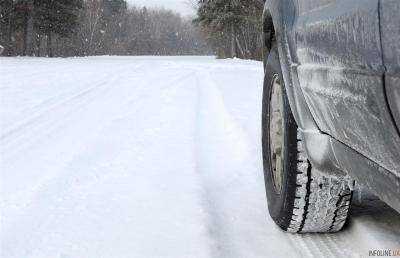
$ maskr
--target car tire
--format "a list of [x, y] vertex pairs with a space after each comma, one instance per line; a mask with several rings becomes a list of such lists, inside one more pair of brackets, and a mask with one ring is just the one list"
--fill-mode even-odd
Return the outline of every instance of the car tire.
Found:
[[317, 232], [336, 232], [342, 229], [348, 217], [352, 194], [348, 179], [333, 176], [313, 168], [304, 149], [304, 140], [292, 114], [283, 81], [277, 45], [273, 44], [266, 61], [263, 95], [262, 122], [262, 140], [264, 175], [269, 213], [278, 226], [285, 231], [296, 233]]

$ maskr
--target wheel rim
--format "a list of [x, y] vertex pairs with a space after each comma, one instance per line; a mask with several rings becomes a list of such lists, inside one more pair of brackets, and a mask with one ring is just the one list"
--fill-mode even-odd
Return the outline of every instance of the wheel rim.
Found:
[[282, 85], [278, 75], [274, 75], [272, 83], [272, 90], [270, 100], [270, 131], [269, 129], [270, 137], [271, 169], [274, 186], [277, 192], [280, 193], [282, 188], [283, 176], [283, 164], [284, 142], [283, 108], [283, 98]]

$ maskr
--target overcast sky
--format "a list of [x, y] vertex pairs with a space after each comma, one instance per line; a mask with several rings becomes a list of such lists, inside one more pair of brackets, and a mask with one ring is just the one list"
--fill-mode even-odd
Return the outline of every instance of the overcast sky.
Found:
[[195, 13], [194, 9], [191, 6], [191, 5], [187, 3], [191, 1], [185, 0], [127, 0], [128, 3], [131, 4], [138, 6], [155, 7], [163, 7], [167, 9], [171, 9], [180, 13], [185, 16], [188, 15], [194, 15]]

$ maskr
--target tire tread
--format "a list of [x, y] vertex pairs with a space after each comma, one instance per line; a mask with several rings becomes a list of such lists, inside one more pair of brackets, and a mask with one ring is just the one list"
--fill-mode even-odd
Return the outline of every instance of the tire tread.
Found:
[[308, 160], [303, 145], [302, 135], [298, 131], [298, 139], [297, 154], [296, 193], [294, 203], [294, 207], [290, 223], [286, 231], [296, 233], [325, 232], [336, 232], [341, 230], [346, 223], [351, 202], [352, 194], [347, 180], [343, 178], [329, 177], [314, 168]]

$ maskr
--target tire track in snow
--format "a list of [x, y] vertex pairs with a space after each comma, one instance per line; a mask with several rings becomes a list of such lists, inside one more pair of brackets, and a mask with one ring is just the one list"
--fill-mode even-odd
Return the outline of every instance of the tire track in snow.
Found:
[[[359, 257], [362, 255], [356, 251], [349, 245], [350, 243], [346, 243], [336, 236], [331, 236], [328, 232], [327, 234], [302, 234], [298, 235], [288, 234], [288, 238], [292, 241], [295, 246], [299, 244], [304, 248], [298, 248], [298, 251], [302, 257], [317, 257], [315, 258], [323, 257]], [[341, 234], [340, 232], [335, 234]], [[332, 240], [333, 237], [336, 240]]]
[[[74, 207], [74, 203], [87, 199], [87, 193], [77, 193], [75, 188], [79, 188], [79, 185], [85, 185], [85, 188], [93, 187], [98, 184], [106, 184], [109, 179], [116, 178], [116, 175], [108, 173], [101, 175], [101, 178], [97, 178], [94, 182], [90, 182], [91, 175], [76, 175], [75, 171], [80, 168], [72, 166], [71, 168], [66, 168], [62, 174], [58, 174], [50, 180], [42, 184], [39, 188], [35, 190], [37, 193], [35, 199], [39, 199], [32, 207], [28, 207], [23, 211], [19, 211], [25, 214], [31, 214], [30, 210], [36, 211], [36, 215], [40, 214], [41, 222], [35, 222], [33, 227], [39, 231], [43, 227], [54, 224], [58, 224], [60, 219], [63, 218], [63, 214], [53, 213], [52, 207], [57, 207], [62, 204], [70, 207]], [[164, 104], [175, 100], [175, 95], [180, 96], [183, 91], [182, 89], [186, 84], [187, 79], [191, 78], [192, 70], [189, 73], [175, 77], [171, 79], [163, 81], [155, 86], [153, 81], [148, 81], [147, 84], [135, 89], [134, 94], [130, 95], [137, 95], [133, 98], [129, 97], [126, 102], [119, 103], [124, 107], [123, 110], [130, 110], [125, 114], [115, 119], [120, 119], [123, 117], [131, 117], [134, 113], [147, 111], [143, 109], [157, 101], [159, 105]], [[94, 155], [90, 152], [96, 152], [96, 147], [92, 146], [93, 150], [83, 153], [83, 157], [79, 156], [74, 160], [67, 162], [70, 164], [81, 163], [87, 159], [86, 155]], [[24, 225], [29, 225], [30, 220], [29, 216], [20, 216]], [[97, 165], [89, 158], [90, 164], [85, 164], [89, 168]], [[149, 86], [157, 87], [150, 90], [153, 94], [148, 95], [145, 89], [149, 90]], [[46, 207], [46, 211], [37, 211], [40, 206]], [[27, 244], [34, 246], [37, 241], [33, 240]], [[162, 117], [163, 112], [169, 113], [165, 110], [160, 110], [160, 116]], [[78, 186], [75, 186], [75, 180], [80, 179]], [[55, 196], [50, 195], [56, 191], [60, 192]], [[16, 221], [14, 225], [21, 225], [20, 221]], [[156, 177], [161, 183], [164, 178]], [[118, 156], [112, 150], [110, 154]], [[82, 177], [88, 180], [88, 182], [82, 181]], [[42, 237], [50, 241], [48, 236]], [[49, 217], [44, 217], [44, 214], [49, 214]], [[75, 195], [71, 199], [71, 193]], [[47, 207], [50, 202], [51, 207]], [[174, 105], [180, 105], [179, 102]], [[152, 102], [148, 100], [152, 98]], [[60, 196], [63, 199], [59, 200]], [[10, 242], [7, 246], [10, 247]], [[113, 169], [110, 165], [111, 171]]]
[[100, 86], [97, 86], [82, 93], [72, 98], [67, 102], [72, 102], [75, 104], [66, 106], [62, 105], [58, 106], [57, 109], [62, 111], [52, 113], [52, 118], [48, 119], [47, 114], [40, 115], [10, 131], [4, 134], [2, 138], [0, 139], [2, 144], [1, 151], [3, 155], [8, 157], [19, 153], [24, 148], [40, 140], [40, 138], [51, 133], [67, 122], [69, 117], [73, 117], [75, 113], [85, 107], [95, 100], [97, 96], [102, 94], [102, 91], [106, 91], [110, 85], [105, 83]]
[[265, 206], [263, 184], [256, 173], [263, 173], [253, 164], [258, 164], [257, 155], [252, 155], [251, 141], [245, 131], [230, 113], [225, 105], [223, 96], [209, 73], [204, 68], [197, 72], [198, 84], [198, 92], [199, 98], [198, 102], [197, 133], [197, 156], [198, 171], [204, 188], [203, 192], [204, 208], [208, 215], [210, 236], [213, 240], [213, 257], [225, 257], [229, 258], [240, 257], [264, 257], [268, 254], [275, 258], [277, 254], [287, 253], [290, 257], [295, 255], [289, 241], [280, 236], [281, 232], [277, 232], [280, 237], [270, 236], [266, 237], [264, 230], [268, 227], [272, 227], [271, 231], [275, 233], [277, 229], [273, 224], [265, 220]]
[[[60, 94], [53, 96], [34, 106], [29, 108], [29, 111], [33, 112], [33, 114], [16, 123], [8, 128], [2, 128], [0, 136], [0, 140], [3, 140], [8, 137], [16, 133], [26, 127], [34, 123], [39, 119], [46, 116], [53, 111], [68, 105], [81, 98], [92, 93], [97, 90], [104, 88], [103, 86], [109, 84], [114, 81], [118, 80], [118, 75], [103, 74], [99, 77], [89, 82], [84, 83], [83, 89], [76, 92], [68, 92]], [[46, 77], [49, 71], [43, 71], [37, 75], [42, 75], [39, 77]], [[115, 74], [120, 74], [125, 68], [114, 70]], [[137, 65], [132, 69], [137, 69], [144, 66], [142, 65]], [[56, 103], [51, 103], [53, 100], [58, 100], [54, 102]], [[74, 70], [70, 68], [72, 72]], [[79, 78], [79, 74], [76, 76]]]
[[351, 247], [339, 238], [334, 235], [326, 235], [325, 239], [323, 240], [327, 240], [327, 245], [331, 247], [334, 251], [332, 252], [337, 255], [338, 254], [339, 254], [343, 257], [354, 257], [360, 255], [353, 252], [351, 252]]
[[[238, 257], [238, 251], [234, 249], [234, 244], [227, 235], [228, 233], [224, 228], [225, 224], [220, 207], [218, 192], [222, 191], [221, 183], [225, 180], [230, 180], [224, 169], [218, 166], [218, 162], [213, 161], [212, 156], [217, 155], [226, 150], [216, 149], [215, 137], [220, 137], [225, 140], [226, 135], [222, 135], [218, 130], [224, 130], [224, 125], [221, 126], [221, 122], [224, 123], [228, 115], [223, 108], [220, 97], [213, 86], [208, 74], [204, 73], [196, 74], [197, 86], [197, 100], [196, 102], [197, 116], [195, 120], [196, 133], [195, 138], [197, 164], [197, 168], [203, 189], [203, 201], [204, 209], [208, 215], [208, 230], [212, 243], [211, 249], [212, 253], [212, 257]], [[220, 182], [213, 182], [211, 177], [213, 172], [220, 177], [222, 173], [226, 174], [220, 179]], [[224, 117], [224, 119], [219, 120], [220, 117]], [[210, 139], [212, 137], [215, 139]]]
[[[23, 149], [39, 141], [43, 135], [49, 135], [61, 126], [66, 124], [69, 120], [69, 118], [73, 118], [79, 110], [81, 110], [89, 105], [116, 85], [118, 81], [122, 81], [121, 75], [134, 74], [136, 70], [146, 66], [142, 64], [134, 67], [120, 67], [116, 70], [112, 70], [113, 74], [106, 74], [101, 76], [101, 79], [96, 81], [96, 85], [85, 89], [73, 94], [65, 99], [58, 101], [38, 114], [30, 116], [17, 124], [10, 129], [1, 130], [0, 141], [2, 145], [0, 149], [4, 158], [19, 153]], [[150, 70], [152, 68], [147, 66], [146, 70]], [[92, 84], [88, 82], [85, 86]]]
[[[23, 125], [29, 123], [33, 123], [36, 117], [43, 116], [47, 114], [55, 109], [60, 106], [69, 104], [77, 95], [84, 94], [88, 91], [94, 90], [95, 88], [105, 84], [110, 80], [110, 75], [106, 73], [96, 77], [82, 85], [78, 83], [73, 84], [79, 84], [79, 88], [85, 88], [77, 92], [75, 88], [71, 90], [69, 87], [64, 90], [60, 93], [55, 91], [56, 94], [50, 96], [39, 103], [32, 106], [26, 108], [20, 112], [23, 116], [23, 119], [15, 123], [8, 126], [8, 128], [2, 128], [2, 132], [0, 138], [6, 137], [5, 134], [12, 131], [17, 129]], [[36, 77], [32, 78], [32, 81], [40, 81], [41, 78], [46, 77], [55, 71], [46, 71], [48, 70], [39, 72]], [[73, 75], [77, 78], [80, 78], [86, 72], [84, 71]], [[63, 74], [72, 74], [76, 68], [68, 68], [71, 70], [69, 72], [63, 71]], [[140, 64], [132, 68], [137, 69], [144, 66]], [[26, 75], [21, 74], [20, 77], [26, 81]], [[58, 81], [54, 81], [55, 84], [59, 83]]]
[[4, 141], [9, 137], [11, 137], [25, 129], [29, 129], [29, 126], [36, 122], [38, 120], [46, 116], [50, 112], [54, 110], [59, 108], [84, 97], [101, 88], [105, 85], [107, 85], [108, 80], [104, 80], [100, 82], [95, 86], [90, 87], [77, 93], [73, 94], [64, 100], [52, 105], [42, 112], [29, 118], [24, 121], [22, 121], [18, 124], [9, 129], [5, 129], [0, 136], [0, 141]]
[[[100, 99], [106, 97], [113, 88], [113, 85], [124, 79], [127, 75], [131, 76], [131, 72], [120, 73], [124, 71], [119, 71], [118, 76], [108, 76], [109, 80], [100, 87], [95, 85], [95, 91], [91, 92], [90, 96], [81, 96], [75, 99], [79, 101], [70, 101], [59, 106], [63, 114], [61, 115], [58, 113], [53, 119], [44, 121], [35, 125], [35, 132], [33, 139], [26, 140], [32, 136], [31, 128], [20, 128], [23, 130], [29, 130], [27, 135], [22, 134], [21, 136], [10, 135], [12, 142], [8, 142], [2, 139], [1, 151], [3, 159], [11, 159], [13, 154], [20, 156], [22, 150], [31, 146], [40, 141], [44, 136], [49, 135], [53, 132], [62, 132], [65, 124], [71, 124], [71, 120], [76, 120], [79, 115], [78, 111], [83, 109], [87, 111], [92, 102], [95, 106]], [[190, 78], [191, 72], [160, 82], [164, 75], [158, 75], [149, 80], [141, 80], [139, 84], [134, 89], [134, 97], [130, 97], [130, 94], [125, 95], [126, 99], [126, 105], [137, 107], [136, 103], [142, 99], [148, 99], [148, 89], [156, 84], [160, 89], [165, 91], [175, 87], [184, 80]], [[36, 193], [43, 192], [51, 185], [56, 184], [59, 179], [63, 180], [63, 175], [58, 174], [54, 175], [53, 174], [43, 180], [37, 185], [31, 185], [31, 189], [24, 189], [24, 191], [13, 196], [1, 201], [0, 206], [5, 206], [8, 202], [20, 204], [15, 208], [27, 206]], [[132, 109], [125, 109], [129, 114], [140, 110]], [[160, 73], [169, 69], [168, 67], [164, 67], [157, 70]], [[148, 67], [144, 72], [151, 72], [151, 67]], [[120, 118], [125, 114], [121, 113], [117, 116]], [[62, 109], [67, 106], [67, 111]], [[73, 105], [66, 105], [73, 102]], [[120, 102], [124, 100], [121, 98]], [[179, 84], [179, 87], [183, 86]]]

